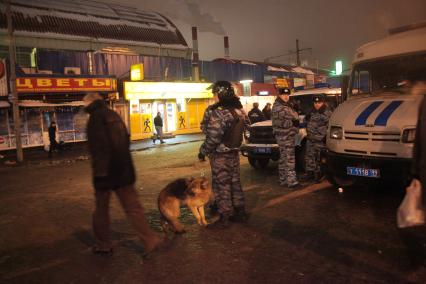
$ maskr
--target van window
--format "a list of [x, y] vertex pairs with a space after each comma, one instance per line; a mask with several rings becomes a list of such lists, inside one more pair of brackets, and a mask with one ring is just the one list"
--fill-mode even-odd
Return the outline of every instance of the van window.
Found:
[[[313, 107], [313, 95], [301, 95], [294, 97], [290, 97], [291, 102], [295, 104], [299, 114], [301, 115], [305, 115], [309, 112], [310, 112]], [[322, 94], [327, 97], [326, 98], [326, 103], [332, 111], [333, 110], [335, 109], [337, 105], [337, 97], [333, 95], [328, 95]]]
[[368, 62], [362, 62], [354, 66], [352, 73], [349, 94], [351, 95], [366, 94], [366, 93], [375, 94], [385, 91], [392, 91], [402, 93], [408, 93], [402, 89], [409, 86], [411, 81], [426, 80], [426, 54], [424, 51], [423, 53], [411, 55], [404, 55]]

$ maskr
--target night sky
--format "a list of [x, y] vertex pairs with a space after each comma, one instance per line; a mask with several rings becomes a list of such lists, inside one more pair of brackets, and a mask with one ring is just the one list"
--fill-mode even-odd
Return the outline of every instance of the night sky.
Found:
[[[299, 39], [301, 48], [313, 48], [303, 53], [301, 59], [307, 61], [308, 66], [334, 69], [334, 61], [340, 59], [344, 61], [344, 69], [349, 68], [355, 48], [362, 44], [386, 36], [388, 29], [417, 22], [426, 21], [426, 0], [266, 0], [142, 0], [120, 0], [119, 4], [135, 7], [142, 10], [149, 10], [158, 12], [170, 18], [178, 27], [191, 47], [191, 26], [197, 26], [199, 30], [199, 50], [201, 59], [208, 60], [224, 56], [223, 43], [223, 35], [228, 35], [230, 39], [230, 58], [262, 61], [267, 57], [285, 54], [295, 50], [295, 39]], [[279, 63], [290, 64], [295, 62], [295, 55], [279, 57], [272, 61]], [[104, 2], [117, 3], [117, 0], [97, 0]]]

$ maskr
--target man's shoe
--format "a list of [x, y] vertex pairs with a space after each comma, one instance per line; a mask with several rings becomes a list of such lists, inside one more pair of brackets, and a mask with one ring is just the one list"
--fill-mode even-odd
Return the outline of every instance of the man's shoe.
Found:
[[234, 210], [234, 214], [229, 217], [229, 219], [231, 222], [238, 223], [246, 223], [248, 220], [249, 216], [246, 212], [244, 208], [239, 208]]
[[206, 229], [216, 230], [220, 230], [229, 228], [231, 224], [229, 218], [229, 216], [221, 215], [219, 219], [215, 222], [207, 225]]
[[152, 243], [148, 244], [145, 245], [145, 253], [142, 257], [147, 258], [153, 254], [153, 253], [160, 252], [167, 250], [171, 245], [171, 241], [166, 237], [164, 238], [156, 238]]

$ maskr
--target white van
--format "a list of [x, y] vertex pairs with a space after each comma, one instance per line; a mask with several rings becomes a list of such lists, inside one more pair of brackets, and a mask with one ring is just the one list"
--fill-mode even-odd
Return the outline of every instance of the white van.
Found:
[[322, 153], [321, 161], [329, 181], [337, 186], [348, 186], [357, 181], [367, 182], [381, 180], [391, 181], [395, 180], [405, 181], [409, 178], [411, 159], [419, 106], [423, 96], [412, 94], [412, 83], [418, 80], [425, 80], [426, 70], [426, 23], [415, 26], [406, 27], [398, 29], [386, 38], [366, 44], [357, 49], [354, 60], [348, 92], [348, 99], [335, 110], [329, 122], [327, 141], [327, 152]]

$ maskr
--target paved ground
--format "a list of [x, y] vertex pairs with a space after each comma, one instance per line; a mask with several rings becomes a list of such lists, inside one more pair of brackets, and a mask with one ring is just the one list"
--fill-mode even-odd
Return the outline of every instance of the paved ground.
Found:
[[[111, 258], [91, 255], [90, 247], [93, 243], [90, 227], [90, 220], [93, 207], [93, 193], [90, 183], [90, 164], [86, 159], [66, 161], [58, 159], [58, 163], [28, 163], [21, 166], [0, 168], [0, 278], [2, 283], [289, 283], [385, 283], [426, 282], [426, 270], [424, 266], [415, 267], [411, 264], [412, 256], [424, 257], [425, 244], [395, 227], [395, 211], [402, 198], [401, 191], [392, 187], [372, 190], [363, 188], [346, 189], [341, 194], [326, 183], [307, 185], [297, 192], [278, 187], [276, 165], [272, 163], [266, 171], [254, 171], [243, 157], [241, 171], [243, 184], [251, 217], [247, 224], [234, 226], [224, 232], [211, 232], [198, 226], [190, 213], [184, 207], [182, 220], [189, 232], [174, 239], [171, 248], [148, 259], [142, 257], [143, 249], [126, 219], [116, 199], [111, 204], [112, 225], [115, 253]], [[160, 232], [156, 198], [162, 187], [175, 178], [209, 174], [208, 164], [197, 162], [196, 157], [199, 142], [168, 146], [164, 145], [133, 153], [138, 177], [137, 188], [151, 225]]]

